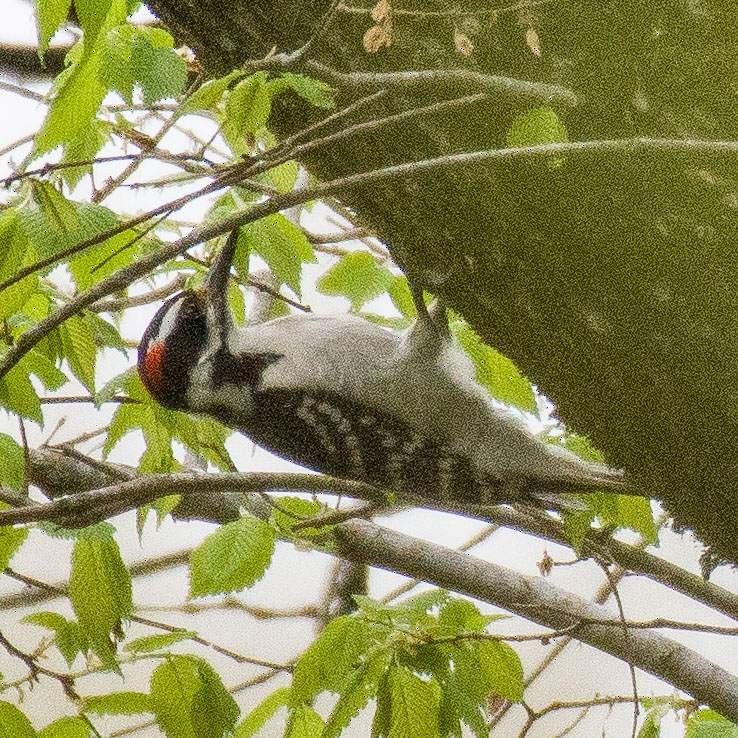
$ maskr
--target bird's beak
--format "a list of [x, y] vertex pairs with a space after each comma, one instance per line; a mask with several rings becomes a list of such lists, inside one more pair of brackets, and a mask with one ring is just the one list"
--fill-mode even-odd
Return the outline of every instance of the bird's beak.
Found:
[[201, 290], [207, 305], [208, 323], [216, 328], [217, 339], [221, 345], [225, 345], [231, 322], [227, 298], [230, 269], [234, 258], [239, 232], [238, 228], [230, 233], [224, 245], [217, 255], [203, 284]]

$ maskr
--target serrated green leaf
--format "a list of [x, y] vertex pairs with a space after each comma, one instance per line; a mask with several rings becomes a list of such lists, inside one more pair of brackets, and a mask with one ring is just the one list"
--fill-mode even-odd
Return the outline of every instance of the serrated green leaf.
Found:
[[68, 620], [60, 614], [49, 611], [41, 611], [27, 616], [22, 620], [54, 631], [56, 645], [70, 668], [78, 654], [87, 652], [88, 646], [87, 641], [77, 622]]
[[[288, 496], [279, 498], [279, 508], [272, 511], [272, 521], [279, 530], [287, 535], [292, 535], [292, 528], [295, 524], [320, 513], [323, 507], [319, 502], [309, 499]], [[309, 536], [321, 531], [316, 528], [306, 528], [299, 531], [299, 536]]]
[[728, 720], [718, 713], [709, 709], [700, 709], [690, 715], [685, 734], [685, 738], [738, 738], [738, 726]]
[[132, 24], [126, 23], [114, 27], [107, 32], [102, 43], [102, 52], [98, 74], [101, 81], [109, 88], [119, 93], [124, 100], [131, 105], [133, 101], [134, 77], [131, 67], [132, 49], [133, 38], [137, 35], [137, 30]]
[[207, 738], [233, 735], [233, 731], [240, 711], [233, 697], [225, 687], [219, 674], [206, 662], [201, 661], [199, 665], [199, 674], [202, 686], [194, 695], [192, 706], [192, 721], [195, 732], [198, 738]]
[[315, 262], [316, 258], [312, 247], [303, 230], [280, 214], [273, 214], [241, 228], [238, 241], [238, 247], [241, 253], [255, 252], [263, 259], [279, 283], [286, 283], [299, 297], [301, 286], [302, 263]]
[[242, 589], [252, 584], [262, 577], [271, 560], [274, 551], [275, 535], [274, 530], [260, 519], [246, 515], [240, 519], [224, 525], [204, 540], [191, 554], [190, 569], [191, 595], [195, 597], [210, 594], [217, 594]]
[[233, 80], [241, 74], [237, 69], [222, 77], [207, 81], [198, 88], [183, 104], [181, 111], [183, 113], [192, 112], [198, 110], [214, 110], [222, 98], [226, 90]]
[[79, 135], [81, 131], [89, 125], [97, 113], [106, 91], [104, 84], [99, 79], [100, 54], [94, 50], [72, 66], [60, 85], [51, 103], [46, 117], [35, 139], [34, 154], [39, 155], [53, 149], [60, 144], [71, 141]]
[[[0, 483], [8, 486], [15, 490], [19, 490], [23, 489], [25, 477], [25, 456], [23, 448], [10, 436], [4, 433], [0, 433], [0, 458], [3, 462], [0, 466]], [[0, 564], [4, 559], [0, 553]], [[2, 567], [7, 566], [7, 562]]]
[[28, 534], [28, 529], [3, 525], [0, 529], [0, 572], [4, 571], [9, 564], [12, 558], [26, 539]]
[[303, 704], [298, 706], [291, 711], [285, 731], [285, 738], [322, 738], [324, 724], [320, 715], [311, 707]]
[[60, 614], [52, 611], [38, 611], [25, 616], [21, 622], [35, 624], [48, 629], [56, 631], [62, 627], [67, 623], [67, 619]]
[[173, 632], [140, 637], [131, 641], [125, 645], [124, 650], [133, 653], [145, 653], [161, 650], [179, 642], [196, 636], [196, 632], [182, 629]]
[[226, 101], [225, 112], [226, 117], [225, 122], [234, 136], [242, 137], [246, 134], [254, 134], [265, 125], [271, 112], [271, 94], [265, 83], [266, 74], [259, 72], [248, 77], [237, 84], [230, 92]]
[[[174, 51], [171, 36], [162, 29], [142, 29], [132, 38], [131, 59], [131, 75], [134, 82], [140, 85], [143, 93], [144, 103], [148, 105], [165, 98], [177, 97], [183, 92], [187, 79], [186, 61]], [[146, 31], [158, 31], [159, 35], [154, 36]], [[166, 39], [161, 37], [162, 32], [168, 38], [169, 46]]]
[[[0, 213], [0, 280], [4, 281], [16, 274], [20, 268], [30, 265], [38, 258], [35, 248], [30, 244], [22, 227], [19, 211], [10, 207]], [[38, 284], [38, 274], [31, 274], [10, 287], [0, 291], [0, 318], [7, 317], [20, 310], [36, 289]]]
[[512, 361], [484, 343], [468, 324], [462, 324], [455, 333], [457, 339], [464, 350], [474, 362], [477, 380], [488, 390], [493, 397], [504, 403], [514, 405], [529, 412], [535, 413], [537, 408], [535, 396], [531, 384], [520, 372]]
[[0, 738], [36, 738], [37, 734], [27, 717], [14, 705], [4, 700], [0, 700]]
[[339, 699], [326, 722], [321, 738], [338, 738], [351, 721], [377, 693], [379, 686], [387, 673], [393, 656], [389, 650], [378, 650], [373, 653], [353, 671], [342, 687]]
[[388, 291], [394, 281], [394, 275], [385, 267], [379, 264], [376, 258], [371, 254], [365, 251], [356, 251], [346, 254], [317, 280], [316, 287], [325, 294], [345, 296], [351, 301], [351, 311], [357, 311], [367, 302]]
[[291, 700], [293, 705], [311, 701], [319, 693], [323, 691], [341, 692], [345, 683], [360, 662], [360, 658], [368, 651], [372, 644], [372, 626], [358, 618], [350, 616], [340, 616], [330, 621], [317, 638], [305, 651], [297, 662], [293, 676]]
[[65, 716], [51, 723], [38, 732], [38, 738], [93, 738], [94, 734], [91, 725], [81, 718], [77, 717]]
[[481, 641], [476, 644], [475, 650], [478, 657], [481, 672], [478, 676], [486, 686], [489, 692], [515, 702], [521, 701], [523, 697], [524, 686], [522, 665], [519, 657], [512, 647], [505, 643], [493, 641]]
[[388, 679], [391, 701], [391, 720], [388, 738], [437, 738], [439, 734], [438, 722], [440, 701], [440, 688], [436, 682], [423, 680], [404, 667], [391, 668]]
[[[43, 421], [40, 400], [29, 378], [28, 364], [27, 357], [24, 357], [0, 379], [0, 406], [25, 418], [33, 420], [40, 425]], [[0, 356], [8, 350], [0, 346]]]
[[465, 631], [482, 632], [490, 622], [490, 616], [483, 615], [476, 606], [471, 601], [455, 597], [450, 599], [443, 605], [438, 618], [439, 624], [452, 630], [459, 633]]
[[287, 72], [282, 75], [282, 77], [294, 91], [313, 106], [325, 109], [335, 108], [335, 104], [334, 90], [325, 82], [304, 75]]
[[661, 721], [664, 715], [663, 709], [656, 709], [654, 710], [649, 710], [643, 723], [638, 731], [637, 738], [659, 738]]
[[251, 710], [246, 716], [237, 726], [235, 732], [235, 738], [252, 738], [274, 714], [280, 707], [287, 706], [290, 700], [290, 688], [282, 688], [276, 690], [267, 696], [261, 703]]
[[192, 708], [195, 694], [199, 691], [202, 685], [196, 656], [171, 656], [154, 670], [151, 677], [149, 702], [158, 724], [168, 738], [199, 738], [192, 725]]
[[[66, 164], [94, 159], [102, 147], [107, 143], [113, 130], [113, 126], [109, 122], [95, 119], [74, 137], [64, 144], [64, 152], [61, 161]], [[92, 171], [92, 164], [87, 164], [75, 167], [69, 167], [61, 170], [62, 177], [70, 188], [75, 187], [82, 177]]]
[[48, 521], [42, 521], [37, 524], [37, 528], [46, 534], [56, 538], [71, 540], [76, 540], [83, 537], [99, 537], [108, 538], [113, 536], [117, 529], [110, 523], [106, 521], [101, 521], [83, 528], [67, 528]]
[[160, 727], [169, 738], [219, 738], [232, 732], [238, 713], [238, 706], [223, 685], [217, 673], [204, 661], [198, 657], [177, 655], [168, 657], [166, 661], [157, 667], [152, 674], [150, 686], [150, 704]]
[[111, 635], [119, 632], [122, 620], [130, 615], [132, 608], [132, 593], [130, 573], [123, 562], [115, 540], [107, 536], [83, 536], [76, 541], [72, 557], [72, 569], [69, 582], [69, 596], [80, 625], [92, 648], [99, 656], [107, 668], [118, 669]]
[[96, 355], [97, 351], [92, 331], [85, 319], [79, 316], [71, 316], [68, 320], [61, 324], [58, 330], [61, 338], [64, 355], [75, 375], [90, 392], [94, 394], [95, 388], [95, 375]]
[[299, 165], [295, 160], [290, 160], [270, 169], [262, 175], [257, 176], [257, 180], [272, 186], [278, 193], [285, 193], [293, 190], [299, 173]]
[[84, 32], [85, 43], [89, 50], [93, 48], [96, 40], [104, 25], [112, 6], [113, 0], [74, 0], [75, 8], [76, 13]]
[[63, 22], [67, 19], [71, 5], [71, 0], [36, 0], [35, 4], [36, 8], [36, 20], [38, 40], [38, 54], [41, 61], [48, 48], [50, 40]]
[[128, 355], [128, 347], [117, 328], [95, 313], [87, 313], [84, 318], [92, 331], [95, 344], [98, 348], [102, 348], [109, 347], [117, 350], [127, 357]]
[[99, 695], [90, 695], [83, 698], [82, 708], [86, 712], [98, 714], [136, 714], [148, 712], [152, 712], [152, 708], [148, 694], [134, 691], [122, 691]]

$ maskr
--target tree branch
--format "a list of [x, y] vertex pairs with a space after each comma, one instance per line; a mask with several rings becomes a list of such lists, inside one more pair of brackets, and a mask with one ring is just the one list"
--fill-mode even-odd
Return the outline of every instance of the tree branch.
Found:
[[[496, 605], [547, 627], [560, 630], [584, 619], [619, 621], [607, 608], [591, 604], [540, 579], [521, 575], [501, 566], [387, 529], [365, 520], [352, 520], [335, 528], [340, 555], [371, 565], [430, 582]], [[685, 646], [652, 632], [629, 632], [627, 639], [620, 628], [586, 623], [577, 630], [577, 639], [665, 680], [734, 721], [738, 721], [738, 678]]]

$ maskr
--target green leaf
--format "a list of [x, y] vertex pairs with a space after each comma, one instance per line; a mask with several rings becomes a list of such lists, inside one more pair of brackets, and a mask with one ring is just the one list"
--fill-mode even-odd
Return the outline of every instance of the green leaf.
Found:
[[377, 693], [380, 685], [386, 675], [393, 656], [389, 650], [377, 650], [355, 669], [343, 686], [340, 697], [326, 723], [323, 733], [322, 738], [338, 738], [353, 719]]
[[10, 526], [2, 526], [0, 529], [0, 572], [4, 571], [9, 564], [14, 555], [26, 539], [29, 529]]
[[45, 120], [35, 139], [34, 155], [38, 155], [53, 149], [60, 144], [72, 141], [92, 122], [107, 90], [99, 78], [100, 53], [94, 52], [88, 54], [82, 59], [75, 62], [61, 83], [51, 103]]
[[273, 214], [241, 228], [237, 245], [243, 253], [255, 252], [263, 259], [277, 280], [288, 285], [299, 297], [301, 288], [302, 263], [307, 262], [315, 262], [316, 258], [311, 245], [302, 229], [280, 214]]
[[391, 720], [388, 738], [439, 738], [438, 722], [440, 701], [440, 689], [437, 683], [420, 679], [408, 669], [401, 667], [394, 667], [389, 674], [389, 685], [391, 704]]
[[712, 710], [703, 708], [698, 710], [691, 715], [688, 721], [685, 734], [685, 738], [738, 738], [738, 726], [728, 720], [718, 713]]
[[442, 605], [438, 620], [439, 624], [449, 629], [453, 633], [460, 633], [466, 631], [480, 632], [484, 631], [488, 624], [494, 620], [499, 619], [506, 616], [495, 615], [491, 616], [482, 614], [477, 607], [469, 600], [456, 597], [450, 599]]
[[95, 42], [105, 23], [107, 16], [111, 9], [112, 5], [112, 0], [74, 0], [76, 13], [84, 32], [85, 45], [89, 49], [94, 48]]
[[206, 539], [191, 553], [191, 595], [195, 597], [210, 594], [217, 594], [237, 590], [249, 586], [262, 577], [271, 560], [274, 550], [275, 534], [272, 528], [259, 519], [247, 514], [239, 520], [223, 525]]
[[182, 105], [181, 112], [186, 113], [201, 110], [214, 110], [222, 98], [226, 90], [233, 80], [241, 74], [237, 69], [225, 76], [208, 81], [201, 85]]
[[[61, 160], [65, 164], [82, 161], [88, 161], [94, 159], [100, 150], [108, 141], [114, 128], [109, 122], [96, 119], [94, 119], [74, 137], [67, 141], [64, 145], [64, 153]], [[61, 172], [62, 176], [69, 187], [73, 188], [85, 174], [92, 173], [92, 164], [81, 165], [81, 166], [65, 168]]]
[[251, 710], [248, 714], [237, 726], [235, 732], [235, 738], [250, 738], [255, 735], [274, 714], [280, 707], [287, 706], [290, 700], [290, 688], [282, 688], [276, 690], [266, 697], [261, 703]]
[[[19, 491], [23, 489], [25, 477], [25, 457], [23, 448], [10, 436], [4, 433], [0, 433], [0, 458], [3, 462], [0, 466], [0, 483]], [[3, 557], [0, 553], [0, 563], [2, 563]]]
[[266, 172], [258, 177], [257, 180], [272, 186], [278, 193], [285, 193], [293, 190], [295, 186], [300, 169], [298, 164], [295, 160], [290, 160], [270, 169]]
[[36, 738], [37, 734], [27, 717], [14, 705], [6, 701], [0, 700], [0, 738]]
[[520, 114], [514, 118], [506, 135], [506, 144], [511, 147], [521, 147], [556, 142], [569, 141], [566, 127], [552, 108], [547, 106], [541, 106]]
[[323, 691], [341, 692], [345, 683], [360, 662], [360, 658], [365, 654], [372, 644], [373, 627], [355, 616], [340, 616], [330, 621], [317, 638], [306, 650], [297, 662], [293, 676], [291, 700], [293, 705], [310, 701], [319, 693]]
[[[541, 106], [516, 116], [512, 122], [506, 136], [506, 142], [509, 147], [521, 147], [569, 141], [568, 132], [564, 124], [553, 109], [548, 106]], [[547, 162], [547, 167], [552, 170], [561, 166], [566, 158], [562, 156], [551, 156]]]
[[107, 668], [118, 670], [111, 634], [119, 634], [122, 620], [130, 615], [132, 610], [132, 594], [130, 574], [122, 560], [118, 547], [113, 538], [108, 536], [83, 536], [76, 541], [72, 557], [72, 569], [69, 582], [69, 596], [80, 625], [91, 646]]
[[48, 48], [51, 39], [61, 24], [67, 19], [71, 5], [71, 0], [36, 0], [36, 19], [38, 39], [38, 54], [41, 61]]
[[133, 80], [139, 84], [143, 92], [144, 103], [148, 105], [165, 98], [177, 97], [183, 92], [187, 79], [186, 61], [174, 51], [172, 36], [162, 29], [150, 28], [152, 29], [142, 29], [132, 38], [131, 73]]
[[199, 738], [192, 724], [192, 710], [195, 695], [202, 687], [197, 658], [190, 656], [170, 656], [167, 660], [158, 666], [152, 673], [150, 684], [150, 696], [149, 703], [159, 726], [168, 738]]
[[535, 396], [531, 384], [519, 371], [512, 361], [484, 343], [468, 324], [463, 323], [455, 332], [456, 337], [462, 347], [472, 360], [475, 366], [477, 379], [490, 393], [494, 397], [504, 403], [514, 405], [529, 412], [535, 413], [537, 409]]
[[140, 637], [131, 641], [125, 645], [124, 649], [129, 652], [134, 653], [146, 653], [161, 650], [183, 640], [195, 637], [197, 634], [193, 631], [179, 629], [173, 632]]
[[56, 645], [70, 668], [78, 653], [85, 653], [88, 648], [87, 640], [77, 622], [68, 620], [58, 613], [47, 611], [41, 611], [27, 616], [22, 620], [54, 631]]
[[60, 325], [58, 330], [61, 338], [64, 355], [75, 375], [93, 395], [95, 391], [95, 381], [96, 347], [92, 331], [85, 319], [79, 316], [72, 316]]
[[241, 81], [231, 90], [226, 102], [226, 123], [234, 136], [242, 137], [246, 134], [254, 134], [265, 125], [271, 112], [271, 94], [265, 83], [267, 74], [259, 72], [248, 77]]
[[365, 251], [355, 251], [345, 255], [318, 279], [316, 285], [319, 290], [325, 294], [346, 296], [350, 301], [352, 311], [357, 311], [367, 302], [388, 291], [394, 281], [394, 275], [385, 267], [379, 264], [376, 258], [371, 254]]
[[[286, 535], [292, 535], [292, 528], [295, 524], [318, 514], [325, 508], [315, 500], [288, 496], [279, 498], [279, 509], [274, 509], [272, 513], [272, 521], [279, 530]], [[296, 532], [301, 537], [308, 537], [322, 531], [317, 528], [303, 528]]]
[[409, 285], [406, 276], [395, 275], [389, 287], [388, 292], [391, 299], [397, 310], [406, 318], [417, 318], [417, 311]]
[[478, 657], [481, 671], [478, 676], [485, 685], [489, 692], [512, 701], [518, 702], [522, 700], [524, 688], [522, 664], [519, 657], [512, 647], [505, 643], [492, 641], [481, 641], [476, 644], [475, 650]]
[[311, 707], [303, 704], [298, 706], [291, 711], [288, 721], [285, 733], [285, 738], [322, 738], [324, 724], [320, 715]]
[[[24, 417], [29, 418], [41, 424], [43, 420], [39, 398], [29, 378], [31, 374], [35, 374], [41, 381], [47, 389], [57, 389], [66, 379], [66, 375], [55, 367], [44, 354], [37, 349], [32, 349], [21, 360], [0, 379], [0, 405]], [[5, 353], [7, 349], [0, 345], [0, 356]]]
[[90, 695], [83, 698], [82, 708], [86, 712], [98, 714], [137, 714], [147, 712], [152, 712], [149, 695], [145, 693], [133, 691], [122, 691], [99, 695]]
[[662, 719], [665, 713], [669, 709], [668, 706], [660, 705], [655, 709], [649, 710], [643, 723], [638, 731], [637, 738], [659, 738], [660, 734], [660, 728]]
[[282, 75], [282, 77], [294, 91], [313, 106], [326, 109], [334, 108], [336, 104], [332, 88], [325, 82], [308, 77], [304, 75], [287, 72]]
[[38, 738], [91, 738], [95, 735], [90, 724], [83, 719], [78, 717], [65, 716], [51, 723], [42, 729], [38, 734]]
[[235, 725], [240, 713], [239, 708], [233, 697], [225, 687], [219, 674], [206, 662], [202, 661], [199, 664], [199, 674], [202, 685], [200, 689], [194, 696], [192, 707], [192, 717], [195, 733], [202, 738], [210, 738], [214, 736], [232, 735]]
[[150, 703], [159, 725], [168, 738], [219, 738], [232, 732], [238, 716], [238, 706], [223, 685], [217, 673], [203, 660], [197, 657], [176, 655], [168, 657], [166, 661], [157, 667], [152, 674], [150, 686]]
[[[36, 250], [30, 243], [21, 225], [21, 218], [19, 212], [11, 207], [0, 213], [0, 280], [4, 281], [16, 274], [18, 270], [35, 262], [37, 258]], [[37, 274], [31, 274], [10, 287], [0, 292], [0, 318], [8, 317], [19, 310], [36, 290], [39, 279]]]

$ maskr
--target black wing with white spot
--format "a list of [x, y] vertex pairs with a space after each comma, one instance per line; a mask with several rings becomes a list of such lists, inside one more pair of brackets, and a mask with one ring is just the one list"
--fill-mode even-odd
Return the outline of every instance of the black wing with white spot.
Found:
[[499, 501], [504, 485], [494, 480], [480, 478], [475, 472], [470, 461], [449, 451], [442, 442], [424, 437], [411, 427], [396, 419], [361, 407], [329, 394], [313, 394], [284, 390], [261, 390], [254, 394], [254, 411], [247, 427], [241, 427], [255, 442], [278, 455], [301, 465], [329, 475], [366, 482], [379, 487], [398, 490], [439, 501], [483, 502], [488, 500]]

